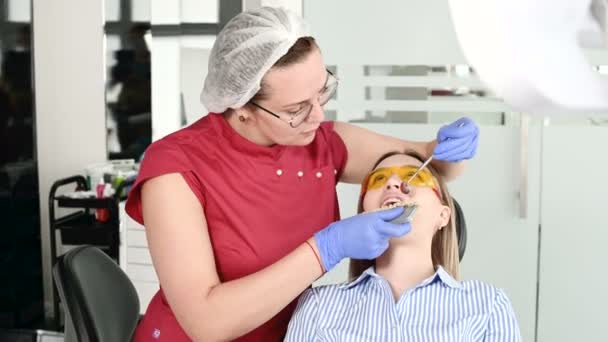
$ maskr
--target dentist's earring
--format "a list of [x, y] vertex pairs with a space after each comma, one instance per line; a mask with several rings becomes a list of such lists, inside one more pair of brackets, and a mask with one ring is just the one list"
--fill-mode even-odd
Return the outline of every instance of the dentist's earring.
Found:
[[239, 114], [238, 118], [240, 122], [245, 122], [246, 120], [246, 118], [244, 116], [240, 115]]

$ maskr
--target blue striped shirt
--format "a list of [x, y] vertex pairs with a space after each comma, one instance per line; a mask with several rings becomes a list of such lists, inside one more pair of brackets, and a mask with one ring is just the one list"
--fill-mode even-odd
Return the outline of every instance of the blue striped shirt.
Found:
[[374, 267], [370, 267], [356, 280], [350, 283], [313, 288], [304, 292], [289, 325], [285, 341], [425, 341], [521, 341], [520, 331], [510, 303], [504, 292], [480, 281], [456, 281], [440, 266], [435, 274], [413, 288], [407, 291], [396, 301], [387, 281], [374, 271]]

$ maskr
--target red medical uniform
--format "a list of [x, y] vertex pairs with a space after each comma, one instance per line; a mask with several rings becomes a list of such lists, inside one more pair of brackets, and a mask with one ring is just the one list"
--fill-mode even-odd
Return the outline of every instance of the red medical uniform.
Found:
[[[333, 122], [323, 122], [317, 131], [313, 142], [306, 146], [260, 146], [243, 138], [228, 124], [223, 115], [211, 113], [193, 124], [150, 145], [145, 154], [137, 180], [130, 193], [126, 205], [126, 211], [134, 219], [144, 225], [141, 204], [141, 186], [148, 179], [169, 173], [180, 173], [202, 205], [206, 218], [218, 273], [222, 282], [240, 278], [261, 270], [285, 256], [315, 233], [340, 217], [335, 186], [346, 164], [347, 154], [345, 144], [333, 129]], [[177, 321], [163, 293], [162, 287], [151, 301], [145, 315], [136, 332], [135, 342], [154, 341], [191, 341]], [[282, 341], [297, 299], [272, 319], [235, 341]], [[171, 201], [171, 194], [167, 193], [167, 200]]]

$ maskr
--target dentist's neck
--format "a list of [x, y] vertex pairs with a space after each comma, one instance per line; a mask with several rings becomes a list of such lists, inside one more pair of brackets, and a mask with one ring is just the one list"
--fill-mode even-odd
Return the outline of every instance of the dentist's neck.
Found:
[[427, 278], [433, 275], [435, 271], [432, 261], [430, 243], [426, 244], [417, 244], [400, 241], [391, 241], [389, 248], [379, 257], [376, 260], [375, 268], [377, 273], [387, 280], [391, 288], [396, 301], [400, 298], [403, 293], [417, 285]]
[[232, 111], [225, 116], [228, 123], [237, 133], [247, 140], [258, 145], [263, 146], [271, 146], [274, 144], [258, 130], [254, 126], [251, 122], [246, 121], [241, 123], [236, 112]]

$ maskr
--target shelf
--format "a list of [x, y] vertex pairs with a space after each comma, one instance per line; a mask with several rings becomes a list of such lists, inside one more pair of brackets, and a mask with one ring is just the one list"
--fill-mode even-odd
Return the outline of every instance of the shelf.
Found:
[[69, 215], [58, 220], [53, 225], [55, 229], [61, 231], [61, 239], [63, 244], [72, 245], [88, 244], [95, 245], [111, 245], [118, 237], [118, 225], [114, 222], [108, 222], [102, 223], [96, 220], [94, 216], [85, 212], [80, 212]]
[[56, 199], [58, 207], [69, 208], [111, 208], [117, 205], [116, 199], [114, 197], [102, 198], [72, 198], [64, 196], [58, 196], [54, 198]]

